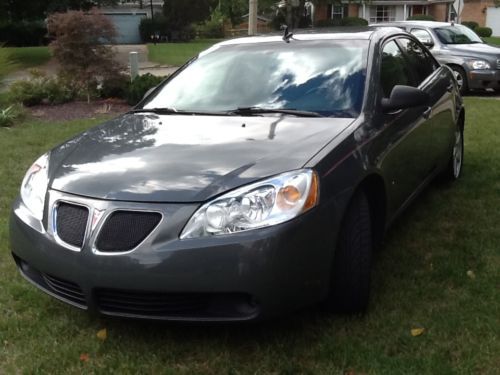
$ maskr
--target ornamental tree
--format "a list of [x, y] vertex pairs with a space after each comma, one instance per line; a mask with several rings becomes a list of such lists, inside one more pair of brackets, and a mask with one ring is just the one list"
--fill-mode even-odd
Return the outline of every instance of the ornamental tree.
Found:
[[60, 64], [61, 68], [60, 73], [62, 77], [70, 81], [74, 88], [83, 92], [89, 102], [92, 93], [96, 91], [99, 84], [120, 74], [124, 68], [115, 61], [115, 53], [109, 44], [113, 43], [117, 34], [114, 26], [110, 19], [93, 9], [88, 12], [78, 11], [71, 11], [63, 13], [53, 13], [48, 20], [49, 35], [54, 39], [51, 45], [54, 56]]

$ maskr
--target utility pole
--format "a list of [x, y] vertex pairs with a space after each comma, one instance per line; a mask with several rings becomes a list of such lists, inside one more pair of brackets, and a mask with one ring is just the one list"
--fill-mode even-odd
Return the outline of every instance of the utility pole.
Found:
[[154, 20], [154, 15], [153, 4], [153, 0], [150, 0], [150, 5], [151, 15], [151, 19]]
[[257, 18], [258, 0], [249, 0], [249, 23], [248, 34], [251, 35], [256, 35], [257, 33]]

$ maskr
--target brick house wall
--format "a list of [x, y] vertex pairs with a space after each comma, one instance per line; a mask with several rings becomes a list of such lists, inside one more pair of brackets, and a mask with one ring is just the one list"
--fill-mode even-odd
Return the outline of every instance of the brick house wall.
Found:
[[428, 6], [428, 14], [438, 21], [444, 21], [448, 20], [449, 8], [448, 4], [433, 4]]
[[315, 11], [315, 16], [314, 14], [315, 21], [321, 21], [326, 20], [330, 18], [328, 14], [328, 6], [324, 4], [320, 4], [322, 5], [317, 5]]
[[349, 4], [348, 7], [348, 12], [347, 16], [352, 17], [358, 17], [360, 4]]
[[465, 0], [463, 9], [460, 16], [461, 21], [473, 21], [478, 23], [479, 25], [484, 27], [486, 24], [486, 8], [494, 6], [493, 0]]
[[[316, 6], [315, 13], [315, 22], [330, 19], [329, 8], [328, 4], [320, 4]], [[360, 5], [358, 4], [351, 4], [345, 4], [346, 8], [347, 6], [347, 12], [344, 16], [353, 17], [358, 17], [358, 13]]]
[[[427, 4], [428, 14], [434, 17], [438, 21], [447, 21], [449, 13], [449, 4], [445, 3]], [[315, 22], [330, 19], [329, 8], [328, 4], [321, 4], [316, 6], [315, 17]], [[354, 17], [359, 17], [361, 13], [360, 9], [363, 5], [356, 3], [348, 3], [350, 4], [345, 4], [346, 10], [345, 16]], [[397, 8], [400, 10], [396, 11], [403, 17], [403, 5], [404, 1], [401, 1]], [[369, 9], [371, 5], [369, 0], [367, 0], [366, 3], [367, 12], [366, 17], [369, 18]], [[470, 1], [493, 2], [493, 0], [465, 0]], [[407, 2], [407, 7], [411, 7], [413, 4]], [[483, 24], [485, 21], [485, 14], [483, 14], [484, 18]], [[378, 5], [382, 4], [381, 2], [377, 2]], [[422, 5], [421, 3], [416, 6]], [[402, 20], [402, 18], [396, 20]]]

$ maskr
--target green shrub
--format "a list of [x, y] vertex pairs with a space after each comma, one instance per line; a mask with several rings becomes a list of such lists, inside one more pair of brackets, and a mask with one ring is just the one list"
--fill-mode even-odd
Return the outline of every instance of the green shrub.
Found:
[[319, 20], [315, 22], [315, 27], [321, 28], [328, 27], [332, 27], [339, 26], [339, 24], [338, 20], [330, 19], [326, 19], [324, 20]]
[[47, 28], [44, 21], [20, 21], [22, 22], [0, 23], [0, 40], [9, 46], [16, 46], [20, 47], [45, 45], [48, 41], [47, 36]]
[[36, 105], [41, 104], [45, 97], [44, 88], [43, 89], [44, 83], [39, 79], [33, 79], [29, 80], [23, 80], [17, 81], [12, 84], [9, 89], [9, 100], [12, 102], [17, 102], [21, 103], [26, 106], [32, 106]]
[[149, 73], [141, 76], [136, 77], [131, 83], [129, 89], [127, 97], [127, 102], [131, 105], [135, 105], [140, 102], [148, 90], [160, 84], [166, 77], [157, 77]]
[[201, 25], [197, 25], [195, 28], [197, 36], [204, 39], [221, 39], [225, 37], [223, 25], [219, 21], [215, 20], [210, 20]]
[[474, 30], [479, 26], [477, 22], [473, 21], [463, 21], [461, 24], [473, 30]]
[[410, 17], [409, 16], [408, 20], [412, 20], [427, 21], [435, 21], [435, 18], [433, 16], [429, 15], [415, 15]]
[[342, 26], [340, 27], [357, 26], [367, 26], [369, 22], [362, 18], [356, 17], [344, 17], [346, 18], [336, 19], [332, 19], [317, 21], [314, 26], [321, 28], [322, 27], [337, 27]]
[[21, 119], [25, 114], [23, 109], [21, 105], [17, 104], [14, 104], [4, 109], [0, 109], [0, 127], [10, 127], [14, 125], [15, 121]]
[[492, 33], [492, 29], [488, 27], [478, 27], [473, 30], [481, 37], [491, 37]]
[[340, 19], [340, 26], [366, 26], [368, 25], [368, 21], [362, 18], [356, 17], [347, 17]]
[[44, 100], [49, 104], [61, 104], [69, 102], [74, 100], [79, 94], [71, 87], [70, 83], [65, 80], [61, 78], [52, 78], [45, 81], [43, 89], [44, 96]]
[[130, 87], [130, 76], [125, 74], [122, 74], [104, 79], [101, 85], [100, 92], [100, 98], [113, 98], [126, 99], [128, 95]]
[[31, 72], [32, 77], [28, 80], [21, 80], [13, 83], [10, 88], [8, 94], [10, 102], [21, 103], [28, 107], [44, 103], [51, 104], [60, 104], [74, 100], [78, 93], [72, 86], [70, 82], [60, 77], [48, 77], [44, 74], [35, 70]]

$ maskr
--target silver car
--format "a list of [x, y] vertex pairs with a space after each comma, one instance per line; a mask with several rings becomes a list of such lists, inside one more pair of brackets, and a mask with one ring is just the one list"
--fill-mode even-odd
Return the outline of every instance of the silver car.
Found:
[[442, 64], [446, 64], [453, 70], [462, 94], [466, 93], [470, 90], [480, 90], [491, 89], [500, 92], [500, 48], [485, 43], [474, 31], [463, 25], [450, 23], [426, 21], [404, 21], [381, 24], [385, 26], [395, 26], [405, 30], [416, 36], [422, 44], [426, 45], [437, 60]]

